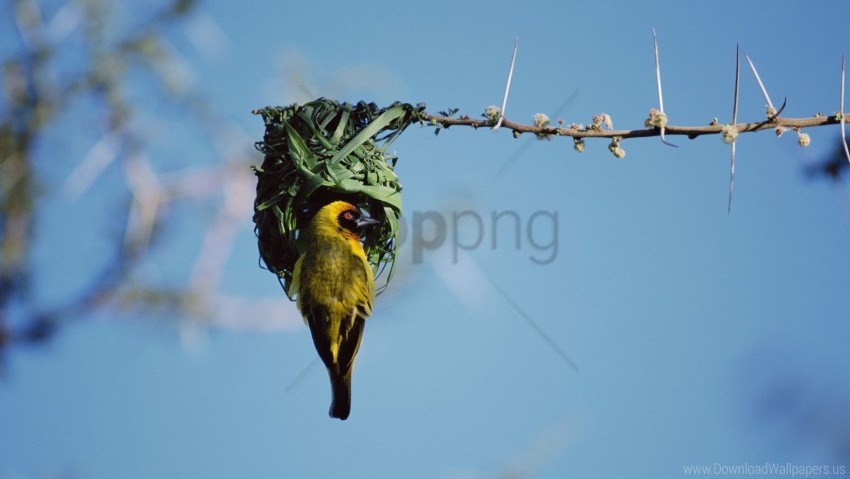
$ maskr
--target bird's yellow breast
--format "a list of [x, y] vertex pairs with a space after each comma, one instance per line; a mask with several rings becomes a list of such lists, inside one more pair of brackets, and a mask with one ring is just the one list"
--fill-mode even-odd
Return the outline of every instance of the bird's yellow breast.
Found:
[[370, 314], [374, 293], [374, 278], [363, 248], [357, 236], [353, 233], [340, 227], [332, 218], [317, 218], [312, 223], [306, 237], [307, 247], [306, 251], [299, 259], [294, 270], [293, 293], [297, 293], [298, 308], [306, 315], [309, 309], [318, 306], [334, 317], [344, 317], [359, 309], [361, 313]]

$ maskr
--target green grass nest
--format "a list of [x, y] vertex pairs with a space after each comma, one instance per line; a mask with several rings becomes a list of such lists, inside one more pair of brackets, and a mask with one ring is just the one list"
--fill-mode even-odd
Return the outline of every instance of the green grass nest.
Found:
[[258, 179], [253, 220], [261, 259], [269, 271], [276, 274], [288, 295], [295, 263], [305, 247], [300, 240], [303, 236], [302, 231], [319, 208], [334, 200], [346, 200], [366, 210], [369, 215], [380, 221], [380, 226], [372, 229], [364, 239], [366, 255], [377, 277], [390, 265], [386, 283], [391, 277], [402, 205], [400, 184], [394, 170], [397, 157], [386, 152], [388, 146], [411, 123], [420, 121], [426, 106], [395, 103], [385, 108], [379, 108], [373, 103], [360, 102], [355, 105], [322, 98], [300, 106], [296, 104], [286, 107], [266, 107], [252, 112], [262, 116], [265, 123], [264, 138], [254, 146], [265, 155], [262, 166], [253, 168]]

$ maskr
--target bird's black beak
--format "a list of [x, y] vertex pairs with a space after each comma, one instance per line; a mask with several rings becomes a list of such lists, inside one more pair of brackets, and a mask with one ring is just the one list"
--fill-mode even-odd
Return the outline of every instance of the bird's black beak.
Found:
[[371, 226], [376, 225], [381, 222], [371, 217], [366, 216], [362, 216], [357, 219], [355, 223], [358, 230], [362, 231], [363, 230]]

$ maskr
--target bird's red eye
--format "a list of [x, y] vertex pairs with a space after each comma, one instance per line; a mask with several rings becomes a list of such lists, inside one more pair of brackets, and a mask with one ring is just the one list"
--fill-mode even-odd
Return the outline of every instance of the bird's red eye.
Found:
[[354, 214], [352, 213], [353, 212], [347, 211], [343, 214], [343, 216], [346, 220], [353, 221], [354, 219]]

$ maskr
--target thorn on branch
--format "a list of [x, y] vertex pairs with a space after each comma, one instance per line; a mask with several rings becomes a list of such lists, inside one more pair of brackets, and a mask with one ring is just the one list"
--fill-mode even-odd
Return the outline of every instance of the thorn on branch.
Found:
[[721, 139], [726, 143], [731, 143], [730, 164], [730, 174], [728, 198], [727, 209], [727, 215], [731, 213], [731, 209], [734, 187], [736, 145], [735, 140], [737, 138], [738, 132], [736, 125], [737, 121], [739, 91], [740, 69], [740, 50], [739, 45], [736, 45], [736, 59], [735, 70], [734, 93], [732, 120], [732, 125], [724, 125], [721, 129]]
[[773, 121], [777, 118], [779, 117], [786, 107], [787, 105], [787, 97], [785, 97], [782, 104], [778, 110], [773, 115], [769, 115], [768, 119], [769, 121]]
[[744, 55], [751, 69], [763, 95], [767, 104], [766, 112], [768, 121], [772, 121], [779, 113], [774, 107], [769, 96], [767, 91], [759, 75], [754, 64], [748, 55], [745, 52]]
[[840, 106], [838, 115], [840, 116], [840, 128], [842, 144], [848, 162], [850, 162], [850, 149], [848, 149], [845, 125], [846, 120], [844, 112], [845, 84], [845, 53], [842, 53], [841, 74], [840, 97]]
[[501, 108], [499, 111], [499, 117], [496, 123], [492, 128], [492, 131], [496, 131], [502, 125], [504, 118], [504, 114], [508, 97], [515, 65], [516, 56], [518, 47], [518, 37], [516, 37], [510, 66]]
[[[661, 80], [660, 66], [657, 37], [655, 29], [653, 26], [653, 39], [657, 88], [659, 107], [655, 116], [656, 121], [652, 124], [660, 129], [660, 136], [662, 143], [673, 147], [677, 147], [677, 145], [667, 142], [665, 135], [665, 130], [667, 122], [667, 118], [664, 112], [663, 98]], [[653, 120], [653, 110], [650, 110], [650, 120]]]

